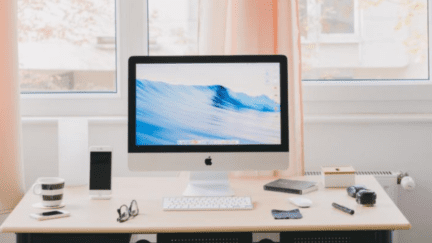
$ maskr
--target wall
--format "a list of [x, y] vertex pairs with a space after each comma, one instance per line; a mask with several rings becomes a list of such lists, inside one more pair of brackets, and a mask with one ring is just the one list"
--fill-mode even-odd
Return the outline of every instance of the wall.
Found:
[[[305, 121], [305, 167], [307, 171], [319, 171], [322, 165], [336, 164], [340, 165], [347, 164], [353, 165], [357, 170], [402, 170], [408, 173], [416, 180], [417, 186], [413, 192], [402, 191], [397, 203], [404, 214], [412, 224], [412, 229], [399, 234], [399, 243], [406, 242], [430, 242], [432, 238], [432, 233], [429, 229], [432, 224], [432, 181], [430, 177], [430, 171], [432, 159], [432, 115], [420, 118], [414, 117], [383, 117], [370, 115], [359, 119], [347, 119], [339, 117], [316, 117], [306, 116]], [[24, 157], [27, 190], [37, 177], [58, 175], [57, 152], [57, 123], [53, 120], [35, 120], [24, 118], [23, 125]], [[89, 131], [89, 145], [99, 145], [108, 144], [114, 146], [113, 165], [113, 176], [152, 176], [156, 175], [177, 176], [177, 172], [169, 173], [153, 173], [129, 172], [126, 163], [127, 155], [126, 150], [127, 126], [126, 118], [117, 118], [107, 122], [98, 118], [90, 120]]]

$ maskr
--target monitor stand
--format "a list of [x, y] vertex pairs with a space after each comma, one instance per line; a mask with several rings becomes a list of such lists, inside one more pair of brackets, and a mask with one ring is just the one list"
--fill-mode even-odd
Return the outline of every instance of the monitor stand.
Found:
[[186, 189], [183, 193], [183, 196], [233, 196], [234, 192], [231, 187], [228, 178], [228, 172], [224, 171], [206, 172], [190, 172], [189, 182]]

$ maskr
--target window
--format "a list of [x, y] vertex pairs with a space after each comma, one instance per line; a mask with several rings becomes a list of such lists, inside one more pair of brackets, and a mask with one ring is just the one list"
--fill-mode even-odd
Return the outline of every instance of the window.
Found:
[[148, 0], [149, 26], [149, 55], [198, 55], [198, 0], [178, 0], [174, 1], [170, 0]]
[[86, 92], [117, 92], [116, 77], [115, 30], [115, 0], [83, 0], [79, 1], [63, 0], [37, 0], [33, 1], [23, 0], [18, 0], [18, 28], [19, 72], [21, 91], [25, 93], [33, 92], [69, 92], [73, 91]]
[[[62, 116], [99, 117], [114, 117], [127, 115], [127, 102], [128, 60], [131, 55], [147, 55], [147, 1], [143, 0], [132, 1], [114, 0], [18, 0], [25, 4], [36, 4], [36, 9], [27, 10], [21, 14], [47, 23], [30, 27], [32, 23], [19, 23], [19, 28], [41, 28], [45, 26], [45, 31], [31, 31], [30, 40], [40, 40], [40, 42], [59, 42], [68, 46], [60, 48], [53, 44], [48, 47], [52, 49], [56, 49], [62, 57], [55, 60], [48, 68], [61, 65], [55, 62], [62, 62], [66, 70], [60, 69], [25, 69], [21, 66], [25, 71], [33, 72], [37, 79], [32, 78], [31, 80], [41, 81], [41, 84], [29, 84], [27, 91], [21, 94], [21, 114], [25, 117], [45, 117], [49, 118]], [[37, 34], [48, 35], [51, 39], [38, 39]], [[19, 58], [25, 59], [24, 52], [19, 54]], [[32, 58], [38, 59], [38, 55], [28, 55]], [[75, 80], [73, 86], [67, 83], [71, 80]], [[46, 76], [38, 79], [40, 73]], [[40, 9], [44, 9], [43, 13], [36, 12]], [[92, 59], [81, 59], [88, 56]], [[88, 69], [91, 65], [95, 69]], [[96, 53], [103, 55], [92, 55]]]
[[[429, 74], [429, 39], [430, 5], [427, 0], [300, 0], [299, 4], [302, 53], [302, 67], [303, 89], [306, 113], [343, 113], [395, 111], [400, 112], [402, 108], [408, 112], [432, 112], [432, 87]], [[37, 33], [51, 35], [61, 33], [61, 37], [67, 37], [73, 39], [68, 44], [76, 42], [83, 46], [91, 47], [99, 53], [109, 53], [113, 59], [97, 58], [101, 62], [107, 63], [107, 68], [90, 70], [95, 76], [87, 75], [79, 85], [75, 82], [83, 71], [77, 65], [54, 70], [50, 69], [37, 68], [25, 63], [20, 63], [21, 73], [27, 83], [23, 85], [27, 93], [22, 95], [21, 112], [24, 116], [122, 116], [127, 114], [127, 62], [129, 57], [135, 55], [196, 55], [198, 51], [198, 32], [199, 0], [140, 0], [132, 1], [110, 0], [82, 0], [78, 1], [64, 0], [18, 0], [23, 4], [37, 4], [36, 10], [30, 8], [28, 15], [48, 23], [50, 28], [43, 30], [38, 24], [36, 30], [30, 30], [31, 35], [20, 39], [19, 58], [25, 60], [22, 44], [38, 39]], [[60, 32], [53, 27], [49, 21], [65, 10], [57, 11], [64, 3], [73, 4], [85, 3], [92, 7], [91, 14], [84, 11], [78, 11], [73, 15], [86, 19], [93, 13], [107, 10], [102, 18], [104, 25], [85, 22], [92, 31], [85, 31], [65, 26], [66, 18], [54, 22], [58, 28], [60, 24]], [[24, 19], [19, 21], [19, 28], [32, 29], [32, 22], [26, 17], [28, 13], [21, 12], [27, 6], [20, 6], [19, 17]], [[102, 87], [97, 83], [92, 83], [101, 72], [105, 74], [106, 85]], [[39, 7], [55, 15], [43, 18], [36, 14]], [[106, 24], [110, 21], [116, 21], [115, 29], [106, 30], [100, 26], [104, 26], [111, 28], [114, 24]], [[103, 5], [102, 2], [114, 1], [116, 5]], [[81, 21], [74, 19], [71, 23], [78, 25]], [[42, 80], [41, 83], [31, 83], [32, 80]], [[50, 93], [48, 94], [36, 94], [32, 91]], [[63, 54], [72, 50], [61, 49]], [[29, 55], [33, 60], [39, 55]], [[67, 55], [62, 61], [71, 60]], [[116, 16], [108, 18], [108, 12]], [[71, 89], [70, 80], [75, 80]], [[113, 50], [113, 40], [117, 45]], [[38, 78], [42, 73], [46, 78]], [[84, 6], [75, 6], [75, 10]], [[112, 39], [115, 32], [116, 39]], [[54, 63], [51, 67], [60, 64]]]
[[427, 0], [414, 0], [410, 1], [396, 0], [306, 0], [299, 3], [302, 44], [302, 76], [305, 81], [332, 80], [370, 80], [374, 81], [391, 80], [429, 80], [428, 5]]
[[359, 22], [358, 17], [359, 12], [354, 0], [306, 0], [304, 1], [299, 1], [299, 10], [301, 34], [303, 42], [338, 42], [341, 40], [348, 42], [354, 40], [358, 40], [358, 26]]

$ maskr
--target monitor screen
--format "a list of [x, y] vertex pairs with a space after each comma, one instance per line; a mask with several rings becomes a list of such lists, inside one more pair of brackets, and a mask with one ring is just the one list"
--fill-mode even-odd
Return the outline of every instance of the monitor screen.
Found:
[[194, 145], [281, 144], [279, 67], [279, 63], [260, 64], [248, 63], [244, 64], [240, 63], [218, 64], [212, 63], [208, 64], [136, 64], [136, 145], [176, 145], [181, 146]]
[[286, 103], [281, 99], [287, 99], [286, 88], [286, 79], [281, 78], [281, 65], [278, 61], [254, 62], [222, 62], [190, 62], [185, 59], [181, 62], [169, 63], [151, 62], [134, 62], [134, 80], [129, 85], [134, 85], [133, 92], [133, 104], [128, 111], [134, 113], [129, 122], [134, 122], [133, 147], [141, 151], [154, 152], [162, 152], [171, 147], [173, 152], [190, 151], [216, 151], [213, 149], [239, 151], [247, 148], [259, 151], [287, 151], [287, 111]]

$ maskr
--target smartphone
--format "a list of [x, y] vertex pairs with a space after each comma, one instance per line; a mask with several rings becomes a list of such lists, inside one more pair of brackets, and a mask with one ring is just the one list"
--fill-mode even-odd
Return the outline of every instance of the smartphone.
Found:
[[62, 210], [54, 210], [56, 211], [51, 211], [40, 213], [36, 213], [30, 214], [31, 217], [36, 219], [39, 220], [45, 220], [59, 218], [66, 217], [70, 216], [70, 213], [66, 211]]
[[90, 148], [90, 181], [89, 185], [90, 197], [93, 199], [111, 199], [112, 174], [112, 154], [113, 150], [111, 146], [94, 146]]

